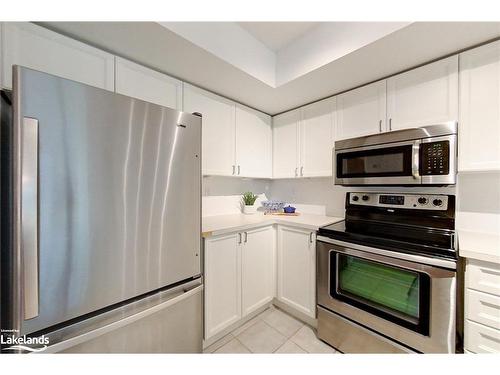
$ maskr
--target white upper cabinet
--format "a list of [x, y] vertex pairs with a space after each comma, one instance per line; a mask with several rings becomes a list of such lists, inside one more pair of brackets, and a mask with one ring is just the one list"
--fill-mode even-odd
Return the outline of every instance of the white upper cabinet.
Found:
[[115, 92], [122, 94], [178, 110], [182, 110], [182, 82], [169, 76], [150, 69], [119, 57], [116, 57], [115, 72], [116, 70]]
[[275, 231], [272, 226], [268, 226], [247, 231], [243, 233], [243, 244], [241, 252], [242, 262], [242, 315], [245, 316], [272, 301], [275, 294], [276, 267], [275, 256]]
[[236, 104], [236, 117], [235, 121], [236, 131], [236, 159], [235, 163], [236, 167], [235, 173], [239, 176], [246, 177], [267, 178], [271, 178], [272, 174], [272, 136], [271, 117], [265, 114], [244, 106]]
[[417, 127], [445, 122], [458, 120], [458, 55], [451, 57], [426, 65], [392, 77], [387, 80], [387, 108], [388, 130], [394, 130]]
[[302, 119], [300, 127], [300, 164], [299, 175], [305, 177], [332, 176], [332, 151], [334, 144], [334, 118], [336, 102], [336, 98], [330, 98], [309, 105], [302, 108]]
[[19, 65], [83, 83], [112, 91], [114, 90], [114, 56], [103, 51], [90, 46], [31, 23], [14, 23], [4, 22], [2, 25], [3, 41], [1, 57], [1, 85], [6, 88], [12, 88], [12, 65]]
[[273, 178], [292, 178], [298, 176], [299, 150], [298, 138], [299, 136], [300, 109], [284, 113], [273, 118], [273, 132], [272, 136], [273, 144]]
[[235, 174], [235, 104], [231, 101], [196, 87], [188, 84], [184, 84], [184, 112], [198, 112], [202, 114], [202, 173], [205, 175], [216, 175], [229, 176]]
[[500, 40], [460, 54], [460, 102], [459, 141], [459, 171], [500, 170]]
[[380, 132], [385, 131], [386, 127], [386, 80], [376, 82], [342, 94], [337, 97], [337, 139], [344, 139], [374, 134]]

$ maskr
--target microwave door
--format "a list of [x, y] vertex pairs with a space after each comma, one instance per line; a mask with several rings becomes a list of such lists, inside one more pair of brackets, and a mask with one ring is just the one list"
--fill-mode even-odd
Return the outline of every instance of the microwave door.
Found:
[[419, 172], [419, 152], [420, 140], [415, 140], [410, 142], [402, 142], [372, 146], [362, 147], [335, 151], [334, 159], [335, 171], [335, 184], [340, 185], [414, 185], [421, 184], [421, 178]]

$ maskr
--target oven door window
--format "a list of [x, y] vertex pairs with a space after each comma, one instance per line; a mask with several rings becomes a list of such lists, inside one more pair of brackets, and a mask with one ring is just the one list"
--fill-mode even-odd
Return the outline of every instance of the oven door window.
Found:
[[330, 256], [330, 269], [336, 271], [331, 273], [330, 295], [335, 298], [409, 329], [425, 335], [429, 334], [430, 277], [426, 274], [364, 259], [331, 251]]
[[361, 151], [341, 152], [337, 154], [337, 178], [376, 177], [412, 176], [412, 157], [413, 145], [407, 145], [365, 150]]

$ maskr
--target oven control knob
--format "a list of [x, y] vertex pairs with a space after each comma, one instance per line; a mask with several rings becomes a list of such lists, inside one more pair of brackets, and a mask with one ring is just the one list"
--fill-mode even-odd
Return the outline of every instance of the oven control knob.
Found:
[[425, 205], [427, 202], [427, 198], [423, 197], [419, 197], [418, 199], [418, 203], [422, 205]]
[[354, 201], [358, 201], [359, 199], [359, 197], [355, 195], [352, 197], [353, 202]]
[[368, 201], [369, 200], [369, 196], [367, 195], [363, 195], [362, 198], [363, 201]]
[[434, 199], [433, 201], [433, 205], [436, 206], [442, 206], [443, 203], [441, 199]]

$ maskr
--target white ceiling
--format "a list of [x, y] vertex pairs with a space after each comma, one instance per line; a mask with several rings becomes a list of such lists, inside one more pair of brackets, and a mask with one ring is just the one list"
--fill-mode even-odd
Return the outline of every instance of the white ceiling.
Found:
[[[264, 51], [270, 51], [264, 44], [256, 39], [252, 45], [256, 53], [239, 48], [225, 48], [227, 37], [217, 39], [220, 49], [226, 52], [234, 50], [232, 55], [245, 55], [246, 69], [241, 68], [159, 24], [152, 22], [46, 22], [42, 25], [95, 46], [214, 92], [272, 115], [312, 102], [397, 73], [487, 41], [500, 37], [500, 22], [416, 22], [392, 32], [362, 46], [333, 59], [276, 87], [267, 83], [245, 70], [254, 65], [251, 61], [261, 61], [266, 59], [247, 60], [256, 56], [273, 57]], [[306, 51], [297, 42], [303, 43], [324, 26], [313, 27], [282, 50], [296, 48], [296, 54]], [[228, 23], [231, 30], [244, 30], [235, 23]], [[328, 50], [320, 45], [315, 45], [316, 51], [322, 52]], [[268, 67], [269, 63], [262, 63], [262, 67]], [[298, 61], [295, 56], [291, 61]], [[237, 42], [237, 38], [230, 42]]]
[[238, 25], [242, 27], [274, 52], [276, 52], [288, 45], [296, 39], [304, 34], [311, 29], [311, 28], [320, 24], [320, 22], [238, 22]]
[[271, 87], [275, 88], [292, 81], [304, 75], [409, 25], [409, 22], [276, 22], [239, 23], [235, 22], [159, 22], [164, 27], [267, 84]]

